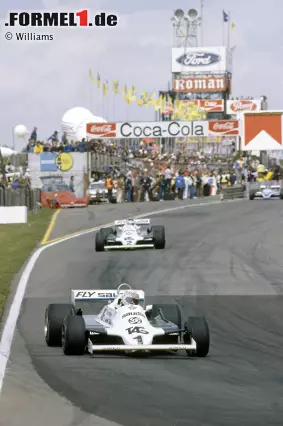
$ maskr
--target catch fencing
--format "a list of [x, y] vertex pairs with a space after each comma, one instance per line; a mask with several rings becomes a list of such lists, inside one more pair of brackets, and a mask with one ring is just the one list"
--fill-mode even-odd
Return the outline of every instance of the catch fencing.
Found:
[[19, 206], [27, 206], [28, 210], [36, 211], [40, 208], [41, 198], [41, 189], [20, 188], [16, 189], [8, 188], [0, 188], [0, 206], [4, 207]]

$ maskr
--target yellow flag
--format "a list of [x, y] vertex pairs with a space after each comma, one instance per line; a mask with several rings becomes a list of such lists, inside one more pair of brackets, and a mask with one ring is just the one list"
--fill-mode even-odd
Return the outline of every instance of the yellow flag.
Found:
[[231, 30], [234, 31], [236, 26], [236, 25], [235, 21], [232, 21], [231, 24]]
[[123, 91], [123, 96], [126, 97], [128, 93], [128, 88], [126, 84], [125, 85]]
[[89, 76], [92, 83], [96, 82], [95, 81], [95, 79], [92, 73], [92, 71], [90, 67], [89, 70]]
[[100, 79], [100, 74], [98, 71], [97, 76], [97, 88], [100, 88], [100, 83], [101, 77]]
[[113, 86], [112, 88], [114, 93], [117, 94], [119, 93], [119, 81], [117, 80], [115, 81], [113, 81]]
[[107, 95], [108, 91], [108, 81], [107, 81], [103, 83], [103, 96], [105, 97]]

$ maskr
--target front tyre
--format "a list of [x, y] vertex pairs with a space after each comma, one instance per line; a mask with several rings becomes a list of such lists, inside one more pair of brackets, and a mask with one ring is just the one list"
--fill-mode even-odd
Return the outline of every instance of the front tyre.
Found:
[[103, 233], [102, 232], [98, 232], [96, 235], [95, 240], [95, 248], [97, 252], [103, 252], [105, 248], [105, 237]]
[[157, 249], [164, 249], [165, 247], [166, 242], [165, 235], [165, 227], [163, 226], [152, 226], [153, 238], [154, 244], [154, 248]]
[[[187, 332], [184, 335], [184, 344], [191, 344], [191, 337], [196, 341], [196, 347], [195, 356], [200, 357], [206, 357], [209, 351], [210, 343], [210, 337], [209, 328], [207, 322], [205, 318], [199, 317], [189, 317], [185, 327]], [[188, 356], [192, 356], [192, 351], [186, 351]]]
[[44, 328], [45, 336], [45, 340], [48, 346], [55, 347], [61, 347], [61, 332], [65, 317], [71, 314], [74, 310], [73, 305], [69, 304], [49, 304], [45, 312], [45, 330]]
[[85, 323], [82, 316], [68, 316], [65, 320], [62, 329], [62, 345], [63, 351], [65, 355], [84, 355], [85, 349], [87, 343]]

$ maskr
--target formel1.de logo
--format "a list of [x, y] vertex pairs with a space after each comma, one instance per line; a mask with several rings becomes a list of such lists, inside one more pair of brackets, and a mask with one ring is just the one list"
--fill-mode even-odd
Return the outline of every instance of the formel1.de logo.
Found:
[[28, 12], [24, 11], [20, 12], [10, 12], [8, 16], [8, 22], [4, 23], [6, 27], [14, 27], [18, 26], [23, 27], [93, 27], [115, 27], [118, 23], [118, 16], [113, 14], [100, 13], [95, 15], [91, 15], [88, 9], [75, 12]]

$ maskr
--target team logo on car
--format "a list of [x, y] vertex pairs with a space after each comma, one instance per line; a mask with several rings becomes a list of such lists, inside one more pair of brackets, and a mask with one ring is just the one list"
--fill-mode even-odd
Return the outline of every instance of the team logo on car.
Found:
[[143, 321], [139, 318], [137, 317], [131, 317], [128, 321], [129, 323], [134, 324], [139, 324]]

